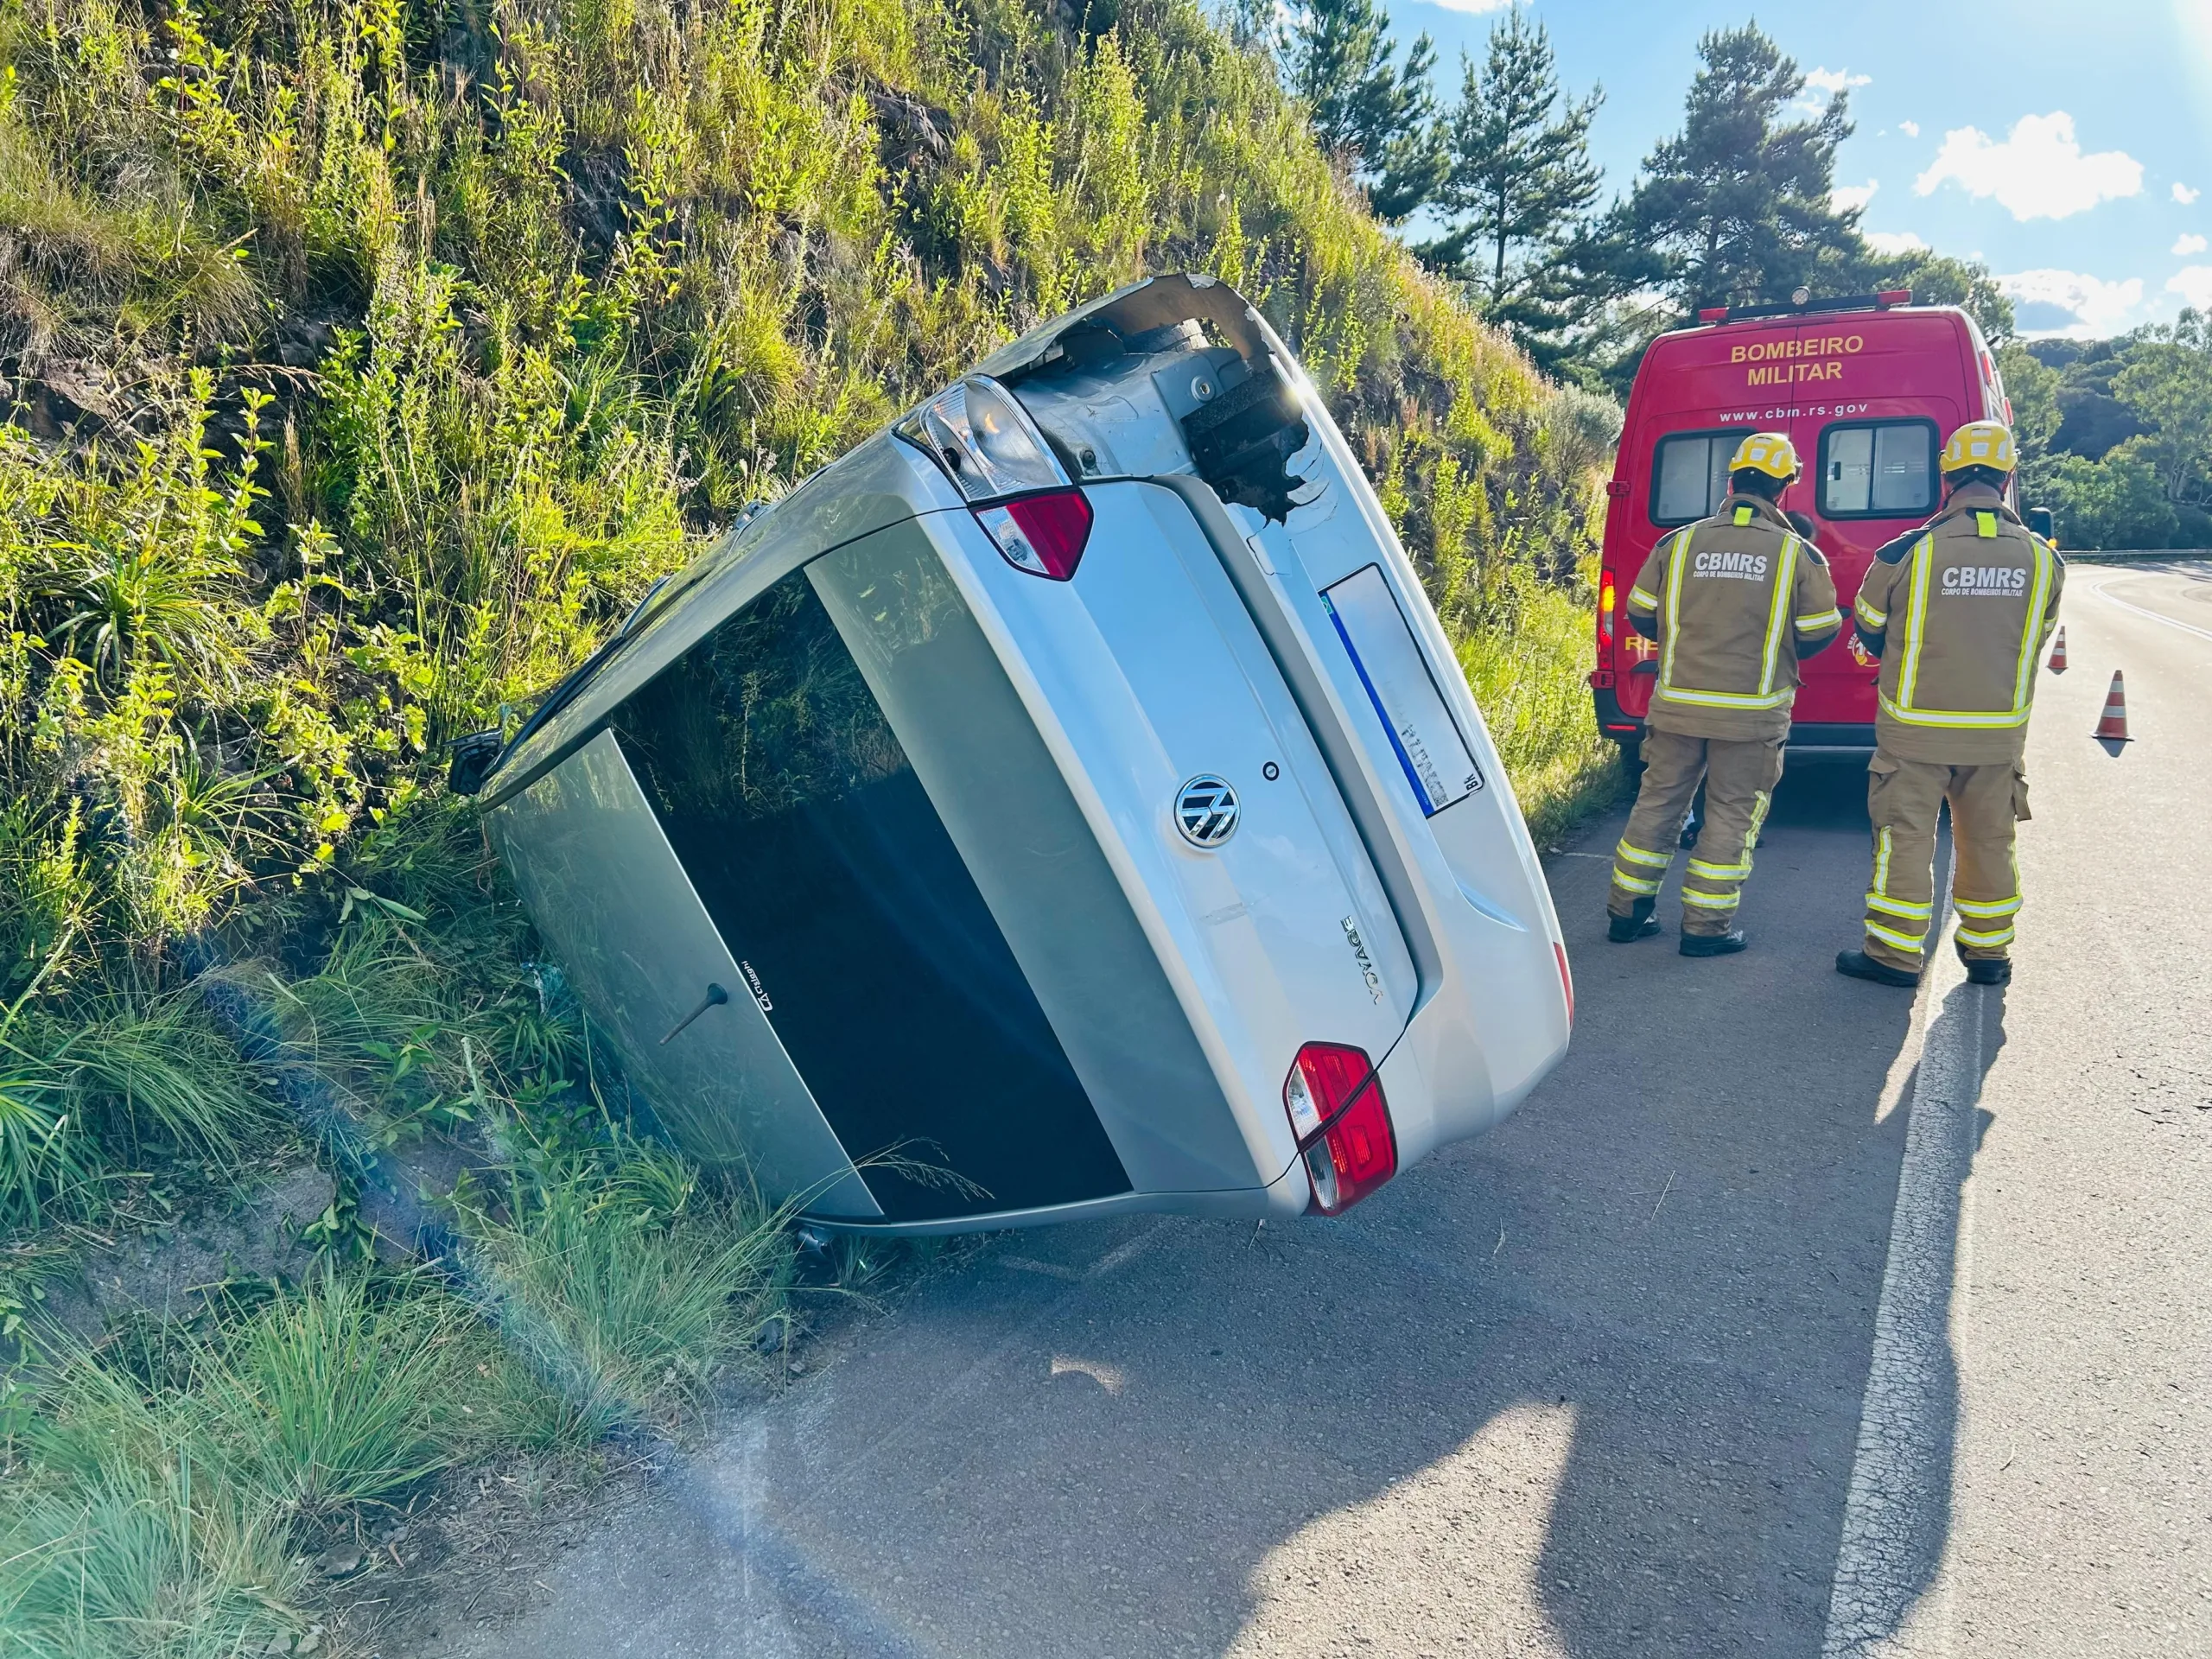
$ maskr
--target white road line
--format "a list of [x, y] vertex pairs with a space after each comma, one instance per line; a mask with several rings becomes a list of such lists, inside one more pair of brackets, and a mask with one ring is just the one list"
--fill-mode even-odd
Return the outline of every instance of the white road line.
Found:
[[2115, 597], [2107, 591], [2107, 583], [2092, 584], [2091, 592], [2112, 605], [2175, 629], [2212, 641], [2212, 631], [2180, 621], [2173, 618]]
[[1931, 1015], [1922, 1040], [1852, 1474], [1847, 1497], [1822, 1653], [1824, 1659], [1888, 1659], [1947, 1654], [1949, 1645], [1948, 1597], [1938, 1584], [1951, 1513], [1953, 1453], [1958, 1408], [1957, 1369], [1949, 1338], [1961, 1218], [1961, 1189], [1972, 1163], [1984, 1056], [1984, 1014], [1993, 991], [1967, 984], [1952, 950], [1932, 947], [1926, 988]]

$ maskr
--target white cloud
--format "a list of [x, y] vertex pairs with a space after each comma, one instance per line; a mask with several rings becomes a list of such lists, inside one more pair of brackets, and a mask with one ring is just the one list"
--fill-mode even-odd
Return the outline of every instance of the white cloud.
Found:
[[2205, 236], [2195, 233], [2185, 233], [2178, 237], [2170, 251], [2176, 256], [2190, 256], [2206, 252], [2209, 245]]
[[1448, 10], [1478, 15], [1501, 10], [1512, 3], [1512, 0], [1434, 0], [1434, 3]]
[[1798, 106], [1815, 115], [1824, 110], [1834, 93], [1853, 90], [1872, 83], [1870, 75], [1852, 75], [1847, 70], [1829, 70], [1823, 67], [1808, 71], [1805, 76], [1805, 87], [1798, 99]]
[[1898, 122], [1898, 128], [1907, 137], [1916, 138], [1920, 136], [1921, 129], [1919, 124], [1916, 121], [1908, 119]]
[[1865, 74], [1853, 75], [1847, 70], [1831, 71], [1821, 66], [1808, 72], [1805, 76], [1806, 86], [1830, 94], [1841, 91], [1847, 91], [1871, 84], [1872, 77]]
[[[2143, 283], [2139, 277], [2112, 282], [2085, 274], [2054, 269], [2039, 269], [1996, 277], [1999, 285], [2013, 302], [2020, 332], [2031, 337], [2098, 338], [2121, 331], [2128, 315], [2142, 302]], [[2208, 280], [2212, 280], [2212, 268], [2205, 268]]]
[[1936, 160], [1916, 181], [1916, 193], [1926, 196], [1947, 181], [1956, 182], [1975, 198], [1993, 197], [2018, 219], [2062, 219], [2090, 209], [2105, 200], [2138, 195], [2142, 188], [2142, 164], [2120, 150], [2083, 154], [2076, 137], [2072, 117], [2063, 111], [2021, 118], [2001, 143], [1973, 126], [1948, 130]]
[[1832, 189], [1830, 200], [1832, 208], [1838, 212], [1864, 210], [1878, 189], [1878, 181], [1871, 179], [1864, 186], [1838, 187]]
[[2166, 283], [2166, 291], [2179, 296], [2186, 305], [2200, 311], [2212, 311], [2212, 265], [2190, 265], [2183, 268]]
[[2201, 194], [2199, 189], [2175, 181], [2170, 188], [2173, 201], [2183, 206], [2192, 205], [2197, 200]]
[[1920, 236], [1910, 232], [1872, 232], [1865, 233], [1865, 239], [1876, 252], [1890, 257], [1927, 249], [1929, 245]]

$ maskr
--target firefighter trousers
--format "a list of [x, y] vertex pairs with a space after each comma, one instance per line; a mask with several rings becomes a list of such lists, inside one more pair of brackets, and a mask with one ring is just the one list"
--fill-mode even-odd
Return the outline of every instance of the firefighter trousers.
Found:
[[1718, 936], [1732, 931], [1742, 884], [1751, 870], [1753, 850], [1783, 767], [1782, 740], [1730, 741], [1648, 730], [1641, 748], [1644, 768], [1637, 802], [1615, 854], [1608, 911], [1615, 916], [1630, 916], [1637, 899], [1655, 898], [1672, 862], [1684, 817], [1702, 778], [1707, 788], [1706, 812], [1696, 846], [1690, 855], [1681, 893], [1685, 935]]
[[2024, 772], [2018, 762], [1957, 766], [1899, 759], [1878, 750], [1869, 768], [1869, 810], [1873, 835], [1872, 879], [1866, 897], [1865, 953], [1877, 962], [1910, 972], [1921, 972], [1934, 907], [1934, 852], [1938, 817], [1946, 801], [1949, 802], [1955, 860], [1952, 900], [1959, 919], [1955, 939], [1967, 958], [2004, 959], [2014, 938], [2014, 919], [2021, 904], [2015, 849], [2016, 823], [2029, 817]]

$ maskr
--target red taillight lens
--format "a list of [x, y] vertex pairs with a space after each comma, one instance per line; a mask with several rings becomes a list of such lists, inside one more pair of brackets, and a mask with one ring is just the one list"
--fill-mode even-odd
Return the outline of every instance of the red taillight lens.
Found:
[[974, 509], [976, 518], [1009, 563], [1026, 572], [1057, 581], [1066, 581], [1074, 575], [1084, 550], [1093, 518], [1092, 511], [1080, 489], [1071, 489], [1023, 497]]
[[1554, 941], [1554, 950], [1566, 1000], [1567, 1017], [1571, 1028], [1574, 1017], [1575, 999], [1570, 968], [1563, 944]]
[[1611, 649], [1615, 642], [1615, 620], [1618, 595], [1614, 574], [1609, 570], [1602, 573], [1599, 595], [1598, 639], [1601, 648]]
[[1313, 1212], [1338, 1215], [1391, 1178], [1396, 1167], [1395, 1137], [1378, 1077], [1364, 1052], [1347, 1046], [1315, 1043], [1301, 1047], [1284, 1087], [1285, 1105], [1313, 1186]]

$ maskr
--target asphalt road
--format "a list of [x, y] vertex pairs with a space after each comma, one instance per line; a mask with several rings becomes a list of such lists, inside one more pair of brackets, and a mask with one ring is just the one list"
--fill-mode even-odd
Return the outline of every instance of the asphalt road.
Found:
[[[1548, 862], [1578, 978], [1580, 1018], [1570, 1057], [1510, 1123], [1408, 1173], [1341, 1222], [1259, 1229], [1154, 1218], [1011, 1236], [855, 1335], [822, 1367], [541, 1573], [543, 1601], [504, 1628], [448, 1632], [418, 1659], [787, 1655], [2172, 1655], [2212, 1654], [2212, 1069], [2204, 1058], [2212, 921], [2212, 567], [2074, 569], [2064, 609], [2073, 668], [2040, 681], [2017, 976], [2008, 990], [1967, 987], [1947, 950], [1917, 997], [1838, 977], [1832, 953], [1854, 942], [1867, 853], [1860, 769], [1802, 762], [1784, 780], [1744, 907], [1754, 949], [1721, 962], [1683, 961], [1668, 937], [1623, 948], [1604, 943], [1600, 910], [1616, 818]], [[2113, 754], [2090, 737], [2113, 666], [2125, 667], [2134, 742]]]

